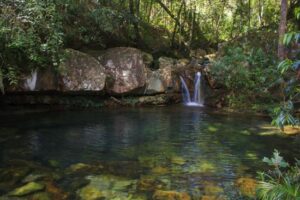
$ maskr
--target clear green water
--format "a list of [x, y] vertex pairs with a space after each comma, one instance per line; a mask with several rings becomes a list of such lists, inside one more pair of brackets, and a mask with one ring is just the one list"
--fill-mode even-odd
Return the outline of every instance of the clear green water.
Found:
[[[300, 136], [288, 137], [277, 135], [270, 135], [265, 132], [271, 132], [263, 127], [270, 124], [268, 119], [238, 115], [233, 116], [216, 114], [208, 110], [178, 106], [171, 107], [141, 108], [127, 108], [96, 111], [62, 111], [20, 114], [0, 113], [0, 196], [23, 184], [24, 180], [28, 175], [45, 173], [47, 178], [37, 179], [42, 183], [49, 180], [64, 192], [69, 192], [69, 199], [80, 199], [80, 190], [88, 184], [88, 180], [100, 190], [106, 190], [117, 191], [113, 194], [106, 195], [106, 199], [138, 199], [152, 199], [154, 189], [141, 189], [139, 183], [142, 179], [153, 180], [152, 186], [156, 184], [158, 189], [186, 192], [194, 199], [201, 199], [201, 196], [206, 195], [205, 184], [209, 183], [222, 189], [212, 195], [219, 195], [224, 196], [228, 199], [243, 199], [235, 183], [239, 177], [256, 177], [256, 170], [262, 170], [265, 166], [261, 161], [264, 156], [270, 156], [274, 149], [278, 149], [287, 160], [292, 161], [294, 157], [299, 158], [300, 152]], [[131, 180], [131, 184], [118, 188], [111, 186], [96, 185], [97, 180], [103, 183], [105, 178], [114, 175], [115, 183], [119, 180]], [[7, 173], [7, 169], [17, 169], [21, 167], [31, 169], [8, 186], [9, 179]], [[87, 165], [81, 169], [71, 171], [69, 165], [83, 163]], [[80, 186], [74, 187], [75, 182], [86, 182]], [[28, 195], [22, 198], [29, 198]]]

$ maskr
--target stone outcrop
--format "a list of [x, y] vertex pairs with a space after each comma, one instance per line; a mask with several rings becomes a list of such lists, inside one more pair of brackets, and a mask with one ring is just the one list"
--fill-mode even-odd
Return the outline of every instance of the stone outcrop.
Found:
[[104, 68], [95, 58], [87, 54], [71, 49], [66, 49], [66, 58], [64, 62], [59, 66], [59, 72], [55, 72], [54, 70], [50, 69], [33, 70], [31, 73], [25, 74], [22, 77], [19, 81], [17, 85], [11, 86], [6, 87], [6, 91], [11, 92], [33, 92], [46, 91], [69, 92], [74, 92], [89, 91], [98, 92], [103, 90], [105, 85], [106, 80], [106, 76]]
[[61, 89], [64, 91], [101, 91], [104, 89], [106, 78], [104, 67], [93, 57], [81, 52], [71, 49], [67, 49], [67, 58], [63, 64], [60, 67], [62, 84], [61, 82]]
[[[71, 49], [66, 49], [66, 57], [64, 61], [57, 70], [50, 69], [44, 69], [34, 70], [29, 73], [22, 75], [18, 85], [13, 87], [4, 87], [8, 93], [13, 92], [29, 92], [33, 94], [40, 92], [44, 94], [51, 91], [61, 94], [68, 93], [73, 93], [85, 95], [91, 92], [99, 94], [98, 98], [103, 98], [100, 104], [109, 105], [113, 102], [113, 104], [129, 105], [161, 105], [180, 101], [181, 84], [180, 77], [184, 79], [191, 93], [193, 93], [195, 74], [201, 70], [203, 77], [202, 82], [210, 86], [210, 88], [216, 89], [217, 87], [213, 79], [210, 79], [210, 73], [208, 68], [203, 67], [202, 61], [196, 58], [189, 59], [177, 59], [166, 57], [160, 57], [154, 63], [152, 55], [137, 49], [128, 47], [117, 47], [102, 51], [86, 51], [86, 53]], [[46, 99], [39, 95], [35, 101], [32, 97], [28, 97], [30, 104], [36, 104], [33, 102], [45, 102], [42, 104], [51, 104], [58, 100], [48, 95]], [[59, 104], [69, 103], [69, 99], [62, 99]], [[122, 96], [130, 100], [121, 101], [117, 99]], [[94, 99], [88, 104], [96, 104]], [[25, 95], [20, 101], [26, 101]], [[3, 102], [7, 101], [4, 98]], [[110, 98], [112, 96], [117, 98]]]
[[101, 63], [104, 65], [106, 72], [109, 77], [109, 81], [107, 81], [106, 89], [109, 94], [119, 94], [138, 93], [142, 91], [145, 86], [147, 77], [146, 70], [146, 64], [149, 59], [146, 59], [146, 62], [144, 62], [145, 54], [141, 51], [137, 49], [124, 47], [116, 47], [118, 48], [113, 48], [106, 51], [102, 57]]

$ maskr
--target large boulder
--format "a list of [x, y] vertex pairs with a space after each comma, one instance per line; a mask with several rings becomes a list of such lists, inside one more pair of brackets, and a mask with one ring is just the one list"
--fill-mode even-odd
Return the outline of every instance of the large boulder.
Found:
[[59, 66], [59, 72], [57, 72], [53, 69], [49, 68], [45, 69], [33, 70], [31, 72], [22, 74], [17, 84], [12, 86], [8, 85], [4, 87], [7, 92], [17, 92], [58, 91], [70, 92], [87, 91], [99, 91], [103, 90], [105, 86], [106, 76], [104, 68], [97, 59], [87, 54], [71, 49], [66, 49], [66, 58], [64, 62]]
[[103, 54], [101, 62], [104, 66], [109, 79], [106, 86], [107, 92], [111, 94], [115, 94], [142, 93], [145, 87], [147, 74], [146, 67], [151, 61], [152, 57], [139, 50], [134, 48], [124, 47], [118, 47], [116, 48], [109, 49]]
[[67, 57], [60, 67], [62, 84], [61, 82], [61, 89], [64, 91], [102, 91], [105, 86], [106, 76], [104, 68], [97, 59], [87, 54], [71, 49], [67, 49], [66, 52]]

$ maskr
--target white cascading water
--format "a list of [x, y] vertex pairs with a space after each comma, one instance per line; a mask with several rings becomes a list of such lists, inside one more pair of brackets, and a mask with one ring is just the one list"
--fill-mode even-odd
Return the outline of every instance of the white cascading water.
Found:
[[188, 89], [187, 85], [183, 78], [180, 75], [181, 84], [182, 82], [182, 87], [183, 101], [185, 105], [190, 106], [197, 106], [202, 107], [203, 105], [203, 99], [201, 93], [201, 73], [199, 72], [197, 72], [195, 76], [194, 95], [192, 100], [190, 94], [190, 93]]

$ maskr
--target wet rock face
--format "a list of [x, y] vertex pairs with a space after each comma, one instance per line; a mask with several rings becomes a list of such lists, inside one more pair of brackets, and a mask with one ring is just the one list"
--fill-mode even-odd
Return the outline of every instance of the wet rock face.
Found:
[[63, 64], [59, 67], [62, 72], [62, 76], [61, 78], [62, 82], [61, 86], [63, 91], [100, 91], [104, 89], [106, 78], [104, 67], [93, 57], [81, 52], [71, 49], [67, 50], [67, 58]]
[[101, 62], [104, 66], [107, 74], [110, 80], [107, 83], [106, 89], [108, 93], [113, 94], [118, 94], [135, 93], [136, 90], [141, 89], [145, 86], [146, 82], [146, 64], [148, 63], [148, 59], [144, 61], [145, 57], [144, 53], [138, 49], [123, 47], [116, 47], [118, 48], [113, 48], [106, 51], [102, 58]]
[[198, 63], [196, 59], [191, 61], [186, 59], [180, 59], [178, 60], [166, 57], [162, 57], [160, 58], [159, 59], [159, 68], [157, 71], [164, 88], [164, 92], [173, 92], [177, 93], [181, 91], [181, 86], [180, 75], [185, 80], [188, 86], [188, 88], [193, 88], [194, 86], [194, 82], [195, 74], [200, 71], [202, 71], [201, 67]]
[[147, 73], [146, 88], [144, 93], [147, 94], [151, 94], [164, 93], [166, 91], [165, 88], [162, 77], [161, 77], [159, 72], [158, 70], [154, 71], [152, 71], [149, 69], [147, 69]]

